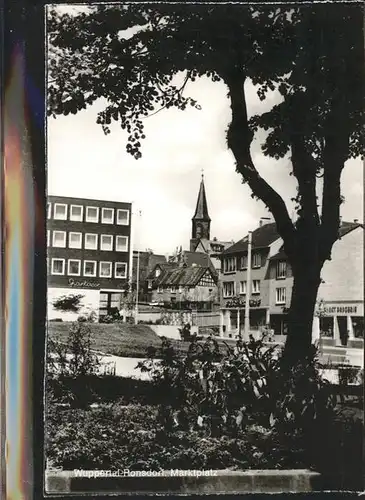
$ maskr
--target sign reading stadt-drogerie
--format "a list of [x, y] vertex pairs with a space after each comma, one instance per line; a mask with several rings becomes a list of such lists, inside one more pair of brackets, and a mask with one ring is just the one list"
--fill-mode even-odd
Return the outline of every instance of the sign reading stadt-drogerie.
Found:
[[339, 305], [335, 304], [337, 305], [328, 305], [324, 307], [324, 311], [326, 314], [343, 315], [354, 314], [358, 314], [358, 305], [356, 304], [345, 304]]

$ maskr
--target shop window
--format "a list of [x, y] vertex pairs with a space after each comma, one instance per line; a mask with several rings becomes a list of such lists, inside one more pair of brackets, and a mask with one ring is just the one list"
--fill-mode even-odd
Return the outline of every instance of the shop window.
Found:
[[109, 292], [100, 292], [99, 309], [99, 313], [101, 316], [109, 314], [116, 310], [120, 310], [121, 293]]
[[364, 317], [351, 317], [352, 325], [355, 339], [356, 338], [364, 338]]

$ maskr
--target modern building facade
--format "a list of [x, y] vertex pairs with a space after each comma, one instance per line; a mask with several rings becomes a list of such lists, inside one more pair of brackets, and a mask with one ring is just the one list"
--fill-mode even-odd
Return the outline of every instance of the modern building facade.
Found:
[[131, 271], [131, 204], [118, 202], [89, 199], [53, 196], [49, 196], [47, 213], [48, 279], [48, 319], [56, 318], [73, 319], [73, 315], [62, 314], [54, 309], [53, 302], [59, 297], [74, 294], [83, 295], [81, 313], [92, 310], [98, 316], [108, 314], [111, 308], [118, 307]]
[[[363, 226], [357, 222], [342, 222], [339, 228], [339, 239], [335, 242], [332, 252], [332, 260], [325, 262], [321, 275], [322, 283], [319, 288], [317, 310], [314, 318], [312, 336], [315, 341], [324, 335], [334, 345], [343, 345], [348, 337], [351, 341], [357, 337], [363, 337], [364, 332], [363, 309], [363, 244]], [[291, 300], [293, 281], [292, 269], [283, 249], [283, 242], [278, 234], [274, 223], [265, 221], [252, 234], [252, 254], [250, 316], [250, 330], [259, 330], [267, 326], [277, 335], [282, 336], [287, 334], [287, 316]], [[247, 285], [247, 260], [248, 240], [247, 236], [222, 253], [223, 270], [221, 275], [222, 285], [221, 334], [233, 337], [239, 333], [243, 335], [244, 325], [245, 300]]]

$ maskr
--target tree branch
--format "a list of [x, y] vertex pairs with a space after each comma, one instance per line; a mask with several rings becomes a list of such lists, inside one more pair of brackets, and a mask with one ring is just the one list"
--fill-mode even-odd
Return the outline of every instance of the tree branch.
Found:
[[251, 188], [253, 195], [259, 198], [266, 205], [273, 215], [275, 219], [278, 232], [283, 239], [285, 250], [289, 258], [295, 254], [294, 244], [296, 231], [290, 217], [285, 203], [279, 194], [261, 177], [252, 160], [250, 148], [253, 137], [253, 132], [249, 129], [244, 84], [246, 78], [241, 68], [236, 67], [231, 72], [223, 72], [222, 77], [228, 87], [231, 100], [232, 120], [227, 135], [227, 142], [235, 157], [236, 161], [236, 169]]

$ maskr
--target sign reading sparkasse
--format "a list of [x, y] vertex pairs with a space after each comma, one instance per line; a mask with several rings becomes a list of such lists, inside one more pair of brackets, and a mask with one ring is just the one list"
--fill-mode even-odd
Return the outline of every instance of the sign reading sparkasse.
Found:
[[97, 281], [81, 280], [76, 280], [72, 278], [69, 278], [68, 283], [70, 287], [77, 288], [100, 288], [100, 283], [96, 282]]

